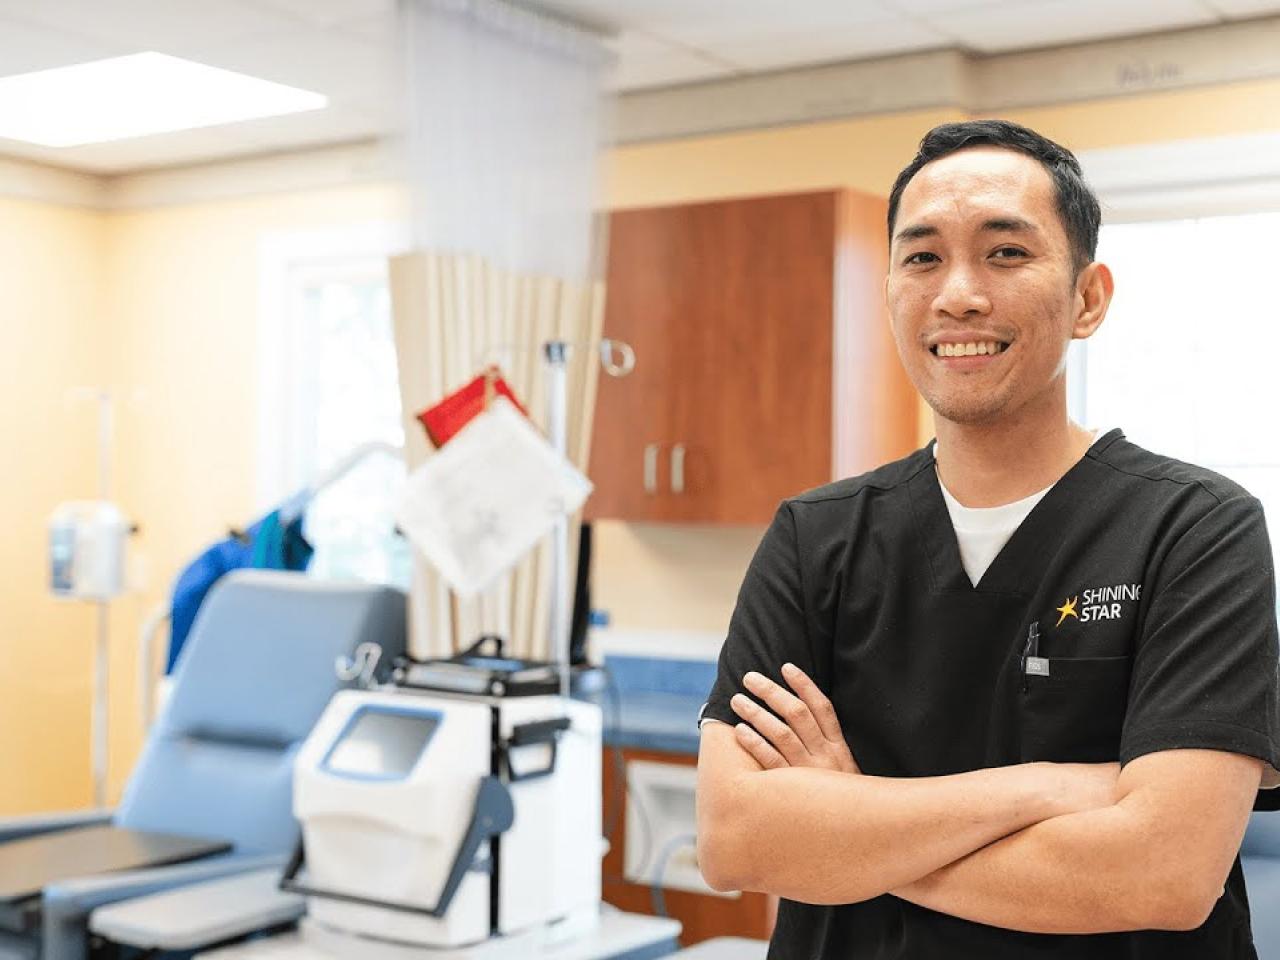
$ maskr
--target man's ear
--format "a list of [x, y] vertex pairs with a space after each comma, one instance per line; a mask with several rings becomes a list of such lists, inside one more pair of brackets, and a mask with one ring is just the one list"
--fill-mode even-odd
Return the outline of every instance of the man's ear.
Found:
[[1076, 280], [1076, 314], [1073, 322], [1072, 339], [1086, 339], [1092, 336], [1101, 325], [1106, 315], [1114, 290], [1114, 283], [1110, 269], [1104, 264], [1096, 261], [1084, 266]]

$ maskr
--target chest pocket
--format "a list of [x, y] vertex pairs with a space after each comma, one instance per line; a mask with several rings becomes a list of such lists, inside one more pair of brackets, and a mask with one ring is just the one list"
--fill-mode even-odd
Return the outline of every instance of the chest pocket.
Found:
[[1018, 690], [1022, 762], [1042, 761], [1061, 762], [1112, 762], [1118, 759], [1121, 734], [1126, 710], [1132, 660], [1129, 656], [1076, 658], [1048, 658], [1046, 675], [1027, 675], [1020, 678]]

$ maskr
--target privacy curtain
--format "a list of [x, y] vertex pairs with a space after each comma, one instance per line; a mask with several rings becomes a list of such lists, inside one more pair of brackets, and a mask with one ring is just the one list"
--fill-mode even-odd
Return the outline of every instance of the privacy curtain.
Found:
[[[415, 414], [464, 384], [489, 363], [497, 363], [536, 423], [546, 430], [546, 399], [541, 345], [550, 338], [574, 342], [567, 374], [568, 457], [586, 471], [598, 369], [595, 350], [587, 346], [601, 335], [603, 288], [599, 281], [604, 237], [595, 212], [597, 175], [606, 111], [604, 83], [611, 60], [596, 34], [496, 0], [403, 0], [401, 12], [407, 82], [404, 154], [412, 197], [414, 251], [391, 261], [392, 297], [401, 392], [407, 434], [406, 457], [411, 471], [433, 453]], [[549, 631], [551, 554], [546, 543], [485, 594], [464, 602], [454, 596], [421, 557], [415, 557], [410, 603], [411, 650], [418, 657], [446, 655], [487, 632], [503, 635], [515, 655], [553, 660]], [[578, 542], [576, 518], [568, 542]]]

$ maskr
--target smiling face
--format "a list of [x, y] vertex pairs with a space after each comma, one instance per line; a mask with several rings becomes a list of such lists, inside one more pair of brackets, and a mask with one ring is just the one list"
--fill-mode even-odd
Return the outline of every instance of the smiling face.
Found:
[[1066, 232], [1057, 210], [1054, 183], [1048, 171], [1034, 158], [1013, 150], [983, 146], [958, 150], [923, 166], [902, 192], [891, 243], [886, 292], [894, 335], [907, 374], [938, 416], [960, 424], [992, 424], [1042, 400], [1060, 400], [1065, 410], [1065, 369], [1069, 341], [1089, 336], [1101, 322], [1110, 293], [1110, 275], [1101, 264], [1088, 264], [1077, 277]]

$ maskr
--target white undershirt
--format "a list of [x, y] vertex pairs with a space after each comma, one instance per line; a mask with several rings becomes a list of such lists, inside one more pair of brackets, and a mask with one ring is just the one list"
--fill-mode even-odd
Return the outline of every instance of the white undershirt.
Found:
[[992, 562], [1025, 518], [1053, 486], [1048, 487], [1029, 496], [1011, 503], [989, 508], [971, 508], [960, 504], [942, 483], [939, 476], [939, 483], [956, 535], [963, 567], [972, 584], [976, 586]]
[[[960, 504], [943, 484], [939, 475], [939, 483], [956, 535], [963, 567], [972, 584], [976, 586], [992, 562], [1036, 504], [1052, 489], [1051, 485], [1027, 497], [1011, 503], [989, 508], [971, 508]], [[1092, 436], [1095, 441], [1102, 431], [1093, 430]], [[935, 440], [933, 447], [936, 468], [937, 445]]]

